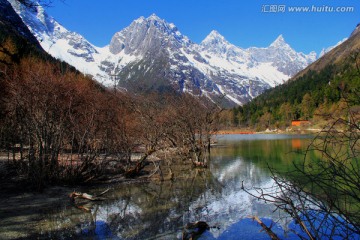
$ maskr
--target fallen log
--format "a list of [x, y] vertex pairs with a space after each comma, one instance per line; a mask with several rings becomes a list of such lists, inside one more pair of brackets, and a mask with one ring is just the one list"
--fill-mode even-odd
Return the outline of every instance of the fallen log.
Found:
[[258, 222], [265, 232], [269, 235], [272, 240], [280, 240], [280, 238], [270, 229], [272, 228], [267, 227], [257, 216], [253, 216], [252, 219]]
[[75, 201], [75, 199], [83, 199], [91, 201], [102, 201], [106, 199], [107, 198], [99, 197], [101, 196], [108, 192], [111, 189], [108, 189], [97, 195], [91, 195], [86, 193], [76, 192], [75, 191], [69, 194], [69, 198], [70, 197], [72, 201]]
[[75, 207], [86, 212], [91, 212], [92, 206], [93, 208], [92, 204], [86, 203], [88, 204], [82, 205], [76, 205], [75, 203]]

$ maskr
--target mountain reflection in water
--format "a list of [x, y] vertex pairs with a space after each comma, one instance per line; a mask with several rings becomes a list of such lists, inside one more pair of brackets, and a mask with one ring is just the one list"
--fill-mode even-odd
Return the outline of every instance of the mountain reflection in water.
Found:
[[291, 158], [296, 155], [292, 146], [292, 139], [296, 138], [306, 146], [309, 139], [303, 136], [299, 137], [280, 135], [257, 135], [235, 136], [230, 135], [218, 137], [219, 147], [213, 148], [209, 169], [188, 169], [180, 165], [171, 167], [175, 177], [175, 181], [156, 182], [132, 184], [124, 184], [113, 186], [106, 196], [108, 200], [101, 202], [94, 202], [89, 213], [68, 205], [62, 207], [43, 214], [43, 219], [38, 225], [40, 235], [61, 239], [77, 238], [86, 239], [181, 239], [183, 226], [190, 222], [206, 221], [212, 228], [203, 234], [200, 239], [269, 239], [268, 235], [262, 231], [258, 223], [252, 220], [250, 216], [258, 216], [269, 226], [272, 220], [277, 223], [272, 230], [282, 238], [293, 238], [293, 234], [284, 235], [290, 220], [285, 215], [275, 211], [272, 205], [254, 199], [241, 190], [242, 182], [248, 187], [255, 186], [265, 188], [272, 187], [273, 183], [267, 168], [267, 163], [274, 163], [280, 166], [285, 166], [291, 164]]

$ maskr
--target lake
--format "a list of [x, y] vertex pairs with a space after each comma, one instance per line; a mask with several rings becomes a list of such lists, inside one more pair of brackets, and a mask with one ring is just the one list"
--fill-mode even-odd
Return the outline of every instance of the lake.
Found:
[[252, 135], [222, 135], [217, 137], [217, 144], [212, 150], [210, 163], [207, 169], [187, 168], [183, 166], [173, 166], [175, 181], [137, 183], [103, 186], [91, 192], [99, 192], [110, 187], [110, 191], [106, 194], [107, 200], [99, 202], [85, 203], [82, 209], [76, 208], [69, 201], [55, 202], [44, 208], [36, 205], [30, 207], [37, 209], [33, 216], [22, 216], [21, 211], [17, 212], [17, 220], [8, 214], [6, 219], [0, 219], [5, 225], [1, 230], [15, 233], [5, 235], [4, 239], [10, 239], [14, 236], [20, 236], [44, 239], [50, 238], [65, 239], [181, 239], [183, 227], [189, 222], [204, 221], [210, 225], [211, 229], [203, 234], [200, 239], [269, 239], [268, 235], [262, 231], [260, 225], [250, 218], [257, 215], [265, 223], [269, 225], [274, 222], [273, 230], [279, 237], [289, 239], [296, 238], [288, 230], [290, 220], [286, 214], [275, 211], [272, 205], [256, 200], [242, 190], [242, 184], [249, 188], [253, 186], [264, 188], [271, 187], [273, 183], [268, 166], [284, 171], [292, 168], [292, 163], [303, 158], [303, 152], [310, 142], [311, 137], [304, 135], [283, 135], [256, 134]]

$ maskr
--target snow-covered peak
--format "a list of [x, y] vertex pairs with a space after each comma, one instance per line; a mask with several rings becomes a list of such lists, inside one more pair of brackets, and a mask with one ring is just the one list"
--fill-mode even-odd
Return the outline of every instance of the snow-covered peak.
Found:
[[307, 55], [306, 56], [309, 61], [309, 64], [315, 61], [316, 61], [317, 57], [317, 53], [314, 51], [312, 51]]
[[146, 23], [152, 25], [156, 28], [160, 30], [160, 32], [166, 34], [170, 35], [175, 34], [179, 36], [182, 35], [178, 30], [178, 29], [174, 23], [168, 23], [166, 20], [162, 19], [154, 13], [147, 18], [145, 20]]
[[215, 48], [219, 47], [221, 48], [230, 44], [220, 33], [215, 30], [212, 30], [208, 36], [199, 44], [205, 48]]
[[154, 13], [150, 15], [147, 19], [147, 20], [152, 21], [164, 21]]
[[243, 61], [248, 58], [248, 56], [246, 52], [242, 49], [232, 44], [225, 39], [221, 34], [214, 30], [201, 42], [200, 47], [202, 51], [205, 51], [216, 56], [221, 56], [227, 59], [228, 59], [232, 58], [234, 61], [236, 57], [238, 60], [235, 61]]
[[282, 48], [287, 47], [285, 48], [290, 48], [289, 44], [287, 43], [286, 42], [282, 34], [280, 35], [279, 35], [273, 43], [270, 43], [272, 44], [268, 47], [278, 48]]
[[144, 22], [145, 21], [146, 21], [145, 17], [142, 16], [138, 18], [139, 19], [134, 20], [134, 22], [140, 24]]
[[214, 41], [226, 41], [224, 37], [217, 31], [216, 30], [212, 30], [202, 42], [202, 43], [206, 43]]
[[289, 78], [298, 72], [306, 67], [307, 65], [316, 60], [316, 54], [317, 53], [313, 52], [307, 55], [300, 52], [296, 52], [284, 39], [283, 35], [279, 35], [274, 42], [271, 43], [269, 47], [265, 48], [258, 48], [254, 47], [247, 49], [251, 54], [251, 55], [256, 62], [267, 62], [272, 64], [276, 69], [284, 74]]
[[115, 55], [123, 51], [127, 54], [140, 55], [144, 55], [153, 53], [157, 53], [165, 46], [171, 47], [175, 45], [180, 46], [189, 46], [191, 43], [187, 37], [181, 34], [173, 23], [169, 23], [154, 14], [153, 14], [147, 18], [141, 17], [133, 22], [127, 27], [114, 35], [109, 46], [110, 51]]

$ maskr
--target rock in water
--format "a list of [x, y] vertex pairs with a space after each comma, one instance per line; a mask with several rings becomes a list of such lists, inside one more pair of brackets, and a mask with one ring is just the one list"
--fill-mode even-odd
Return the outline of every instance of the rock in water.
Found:
[[201, 236], [205, 231], [210, 229], [209, 225], [206, 222], [202, 221], [196, 221], [198, 222], [190, 223], [186, 224], [186, 225], [183, 230], [182, 240], [194, 240]]

